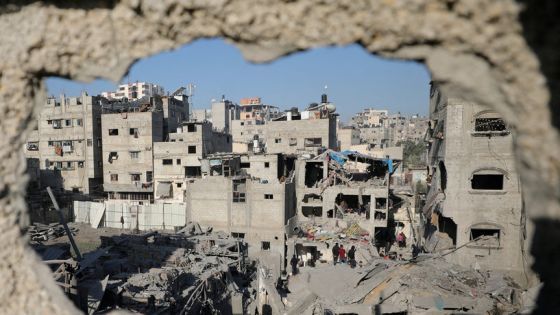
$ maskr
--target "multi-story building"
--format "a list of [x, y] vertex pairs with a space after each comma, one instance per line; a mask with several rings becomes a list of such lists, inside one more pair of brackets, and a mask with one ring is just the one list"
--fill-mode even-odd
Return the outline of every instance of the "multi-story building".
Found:
[[359, 129], [361, 142], [374, 145], [380, 147], [394, 146], [404, 141], [410, 140], [416, 142], [422, 141], [428, 126], [428, 118], [417, 115], [413, 115], [409, 117], [404, 117], [401, 113], [391, 114], [386, 110], [375, 110], [370, 108], [362, 111], [353, 116], [350, 124]]
[[214, 130], [211, 122], [205, 121], [200, 122], [190, 121], [184, 123], [178, 128], [176, 133], [170, 133], [166, 142], [155, 142], [153, 151], [154, 165], [155, 201], [159, 200], [167, 202], [183, 202], [184, 188], [183, 184], [186, 179], [201, 177], [201, 160], [206, 158], [210, 154], [221, 152], [231, 152], [232, 146], [231, 135]]
[[230, 133], [231, 131], [231, 124], [233, 120], [237, 120], [240, 118], [239, 113], [239, 106], [230, 101], [224, 98], [220, 101], [212, 101], [211, 106], [211, 116], [209, 120], [212, 122], [214, 128], [219, 131]]
[[234, 143], [234, 152], [265, 152], [271, 154], [289, 154], [316, 153], [324, 148], [337, 149], [337, 116], [334, 112], [334, 105], [327, 102], [326, 95], [322, 95], [324, 102], [316, 104], [304, 111], [298, 111], [296, 107], [283, 113], [278, 117], [270, 121], [252, 120], [238, 120], [232, 122], [232, 135]]
[[91, 194], [100, 193], [102, 178], [101, 145], [101, 122], [100, 124], [102, 98], [88, 95], [84, 93], [79, 97], [68, 98], [62, 94], [59, 100], [52, 98], [48, 98], [39, 116], [38, 127], [32, 134], [26, 146], [26, 157], [38, 160], [39, 170], [38, 177], [42, 186], [49, 186], [69, 191]]
[[339, 126], [337, 131], [338, 145], [339, 150], [351, 150], [352, 146], [359, 145], [361, 140], [360, 139], [360, 129], [353, 126]]
[[146, 97], [136, 102], [130, 103], [115, 103], [105, 106], [101, 115], [103, 144], [103, 186], [108, 199], [132, 200], [141, 203], [150, 202], [153, 198], [153, 153], [154, 143], [164, 141], [164, 115], [162, 101], [160, 97]]
[[123, 100], [121, 99], [133, 100], [137, 100], [147, 96], [153, 96], [157, 95], [162, 96], [166, 93], [163, 87], [152, 83], [144, 82], [138, 82], [119, 85], [116, 91], [112, 92], [110, 91], [102, 92], [100, 95], [108, 99]]
[[[251, 174], [241, 169], [241, 158], [237, 155], [227, 154], [211, 155], [202, 161], [202, 171], [206, 176], [186, 182], [186, 193], [185, 197], [187, 210], [188, 221], [194, 221], [230, 233], [235, 237], [241, 238], [249, 244], [249, 255], [255, 255], [261, 252], [273, 252], [285, 258], [286, 251], [285, 242], [288, 232], [293, 229], [295, 214], [295, 187], [293, 175], [286, 177], [282, 175], [286, 172], [279, 168], [269, 167], [259, 168], [263, 173]], [[258, 157], [259, 161], [251, 160], [251, 165], [259, 163], [271, 163], [279, 157], [272, 155], [270, 160], [265, 157]], [[268, 180], [256, 177], [266, 175]]]
[[260, 122], [269, 121], [280, 116], [280, 112], [278, 107], [270, 105], [263, 104], [260, 97], [254, 97], [252, 98], [242, 98], [240, 101], [240, 120], [258, 121]]
[[500, 270], [510, 273], [516, 280], [523, 281], [524, 262], [523, 254], [526, 249], [525, 226], [521, 188], [512, 147], [512, 132], [498, 113], [483, 106], [446, 95], [439, 90], [436, 84], [431, 84], [430, 115], [432, 126], [427, 135], [430, 145], [428, 157], [429, 171], [429, 189], [423, 209], [425, 238], [424, 248], [432, 252], [458, 248], [458, 250], [446, 256], [454, 262], [482, 270], [487, 269]]

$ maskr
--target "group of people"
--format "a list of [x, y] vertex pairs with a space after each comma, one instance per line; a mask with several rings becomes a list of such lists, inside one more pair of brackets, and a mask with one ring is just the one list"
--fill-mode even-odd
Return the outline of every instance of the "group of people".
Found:
[[333, 261], [334, 266], [338, 263], [346, 264], [347, 262], [353, 269], [356, 265], [356, 261], [355, 258], [356, 250], [355, 246], [351, 246], [350, 250], [347, 252], [343, 244], [342, 244], [334, 243], [336, 244], [332, 247]]

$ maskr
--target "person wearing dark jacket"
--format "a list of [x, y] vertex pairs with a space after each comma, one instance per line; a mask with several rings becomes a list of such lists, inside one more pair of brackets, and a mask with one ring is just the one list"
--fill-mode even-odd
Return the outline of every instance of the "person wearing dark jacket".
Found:
[[295, 254], [294, 254], [290, 261], [290, 262], [292, 269], [292, 275], [296, 275], [297, 273], [297, 266], [299, 261], [296, 256]]
[[338, 243], [334, 243], [336, 244], [332, 247], [333, 260], [333, 264], [336, 265], [338, 260], [339, 251], [339, 247]]
[[356, 250], [355, 246], [352, 246], [348, 252], [348, 261], [351, 267], [354, 268], [355, 268], [356, 264], [355, 258], [355, 254]]

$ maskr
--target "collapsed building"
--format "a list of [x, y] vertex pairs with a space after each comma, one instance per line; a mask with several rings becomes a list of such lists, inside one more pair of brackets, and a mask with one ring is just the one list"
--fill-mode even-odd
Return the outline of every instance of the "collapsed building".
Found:
[[443, 94], [434, 82], [431, 87], [430, 110], [430, 128], [426, 138], [430, 145], [428, 157], [428, 173], [429, 189], [423, 209], [423, 248], [430, 252], [439, 252], [447, 250], [455, 250], [447, 258], [456, 263], [482, 270], [500, 270], [510, 273], [519, 283], [526, 283], [529, 279], [526, 273], [527, 235], [520, 183], [512, 149], [512, 133], [503, 119], [497, 113], [479, 105]]

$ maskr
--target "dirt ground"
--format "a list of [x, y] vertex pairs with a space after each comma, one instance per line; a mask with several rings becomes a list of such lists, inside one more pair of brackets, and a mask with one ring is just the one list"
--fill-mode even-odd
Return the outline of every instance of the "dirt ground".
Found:
[[[132, 234], [135, 232], [127, 229], [107, 228], [100, 228], [96, 229], [85, 223], [74, 223], [72, 222], [68, 224], [71, 229], [74, 228], [76, 229], [74, 236], [75, 241], [81, 253], [84, 254], [95, 250], [99, 248], [101, 244], [101, 236], [108, 236], [119, 235], [123, 233]], [[70, 244], [68, 237], [64, 234], [63, 236], [43, 242], [41, 244], [48, 246], [58, 244]], [[75, 256], [73, 250], [71, 255]]]

